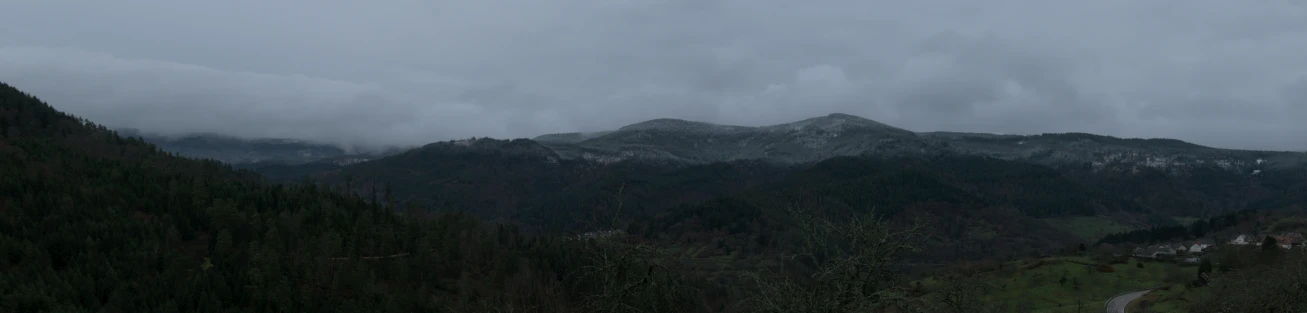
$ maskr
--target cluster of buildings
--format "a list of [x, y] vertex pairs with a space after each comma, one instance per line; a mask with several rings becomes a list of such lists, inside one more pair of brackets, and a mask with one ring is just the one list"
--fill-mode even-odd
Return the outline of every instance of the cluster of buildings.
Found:
[[1201, 239], [1197, 240], [1177, 243], [1159, 244], [1146, 247], [1137, 248], [1130, 254], [1135, 257], [1158, 259], [1171, 258], [1184, 256], [1197, 259], [1209, 251], [1212, 247], [1216, 245], [1216, 241], [1209, 239]]
[[[1136, 248], [1130, 255], [1134, 257], [1156, 259], [1171, 259], [1183, 262], [1197, 263], [1203, 255], [1207, 253], [1218, 244], [1214, 239], [1200, 239], [1196, 240], [1173, 243], [1152, 245], [1147, 247]], [[1284, 249], [1307, 249], [1307, 245], [1304, 245], [1304, 235], [1296, 232], [1286, 232], [1278, 234], [1255, 235], [1241, 234], [1236, 236], [1224, 244], [1239, 246], [1261, 246], [1267, 236], [1275, 239], [1277, 245]]]
[[1304, 247], [1304, 237], [1301, 233], [1291, 232], [1287, 232], [1279, 234], [1272, 234], [1263, 236], [1239, 235], [1228, 243], [1232, 245], [1255, 245], [1259, 246], [1265, 242], [1264, 238], [1268, 237], [1268, 236], [1275, 239], [1276, 243], [1285, 249], [1298, 248]]

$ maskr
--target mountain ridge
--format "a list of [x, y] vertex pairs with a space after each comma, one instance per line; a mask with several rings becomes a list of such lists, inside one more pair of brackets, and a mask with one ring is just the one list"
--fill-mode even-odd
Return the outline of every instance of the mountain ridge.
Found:
[[653, 160], [702, 164], [735, 160], [758, 159], [788, 163], [816, 162], [831, 157], [874, 153], [888, 155], [921, 155], [937, 149], [924, 146], [932, 144], [917, 140], [912, 132], [852, 115], [836, 113], [788, 123], [756, 127], [717, 124], [676, 119], [654, 119], [629, 125], [607, 132], [556, 134], [535, 137], [542, 143], [558, 152], [562, 158], [576, 158], [607, 162], [630, 160]]
[[[1215, 166], [1252, 175], [1260, 171], [1307, 166], [1307, 152], [1246, 150], [1211, 147], [1169, 138], [1124, 138], [1085, 133], [1047, 133], [1028, 135], [938, 131], [915, 132], [851, 114], [831, 113], [786, 123], [760, 126], [740, 126], [667, 118], [652, 119], [605, 131], [544, 134], [530, 139], [552, 150], [559, 159], [578, 159], [603, 163], [628, 161], [697, 164], [753, 159], [786, 164], [812, 163], [833, 157], [867, 155], [898, 156], [925, 156], [946, 153], [961, 153], [1036, 163], [1058, 167], [1087, 165], [1096, 169], [1130, 170], [1132, 166], [1160, 168], [1175, 172], [1188, 171], [1195, 167]], [[397, 154], [415, 147], [397, 148], [374, 152], [353, 152], [334, 145], [289, 139], [248, 139], [216, 134], [195, 134], [180, 136], [162, 136], [124, 129], [120, 131], [129, 136], [138, 136], [168, 151], [187, 157], [213, 159], [236, 165], [332, 163], [345, 165]]]
[[1196, 166], [1214, 166], [1248, 172], [1307, 165], [1307, 153], [1287, 151], [1264, 151], [1216, 148], [1168, 138], [1125, 138], [1077, 132], [1022, 135], [957, 132], [914, 132], [850, 114], [834, 113], [798, 121], [764, 126], [741, 126], [662, 118], [632, 124], [609, 131], [542, 135], [532, 138], [556, 151], [562, 158], [614, 162], [629, 160], [660, 160], [666, 162], [707, 163], [746, 159], [760, 159], [784, 163], [810, 163], [833, 157], [869, 154], [888, 155], [929, 155], [943, 153], [961, 153], [1032, 162], [1054, 166], [1077, 166], [1087, 164], [1096, 168], [1118, 167], [1123, 164], [1184, 171]]

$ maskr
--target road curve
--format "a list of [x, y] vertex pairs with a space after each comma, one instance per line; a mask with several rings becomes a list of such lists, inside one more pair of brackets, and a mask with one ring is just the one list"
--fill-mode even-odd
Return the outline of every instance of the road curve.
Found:
[[1147, 290], [1144, 290], [1126, 293], [1119, 295], [1108, 300], [1106, 307], [1106, 313], [1125, 313], [1126, 307], [1129, 303], [1151, 291], [1151, 289]]

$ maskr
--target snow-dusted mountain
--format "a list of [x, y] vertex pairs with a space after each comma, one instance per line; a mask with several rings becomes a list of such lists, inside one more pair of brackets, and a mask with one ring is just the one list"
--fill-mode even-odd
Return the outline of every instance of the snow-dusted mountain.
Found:
[[534, 139], [551, 148], [563, 158], [578, 158], [607, 162], [636, 159], [682, 162], [696, 164], [745, 159], [760, 159], [784, 163], [808, 163], [838, 156], [865, 155], [929, 155], [951, 153], [982, 155], [1003, 159], [1025, 161], [1054, 166], [1084, 166], [1094, 169], [1145, 167], [1181, 172], [1194, 167], [1214, 167], [1254, 174], [1261, 171], [1283, 167], [1299, 167], [1307, 165], [1307, 154], [1296, 152], [1253, 151], [1212, 148], [1172, 139], [1127, 139], [1079, 133], [1028, 135], [1005, 135], [974, 133], [931, 132], [917, 133], [856, 116], [838, 113], [785, 124], [757, 127], [723, 125], [673, 119], [657, 119], [630, 125], [613, 131], [590, 133], [551, 134]]
[[1213, 148], [1172, 139], [1128, 139], [1081, 133], [1044, 134], [1036, 135], [1006, 135], [963, 133], [931, 132], [920, 134], [922, 138], [947, 144], [951, 150], [971, 154], [1057, 166], [1085, 166], [1093, 170], [1112, 169], [1133, 171], [1145, 167], [1171, 172], [1182, 172], [1195, 168], [1219, 168], [1254, 175], [1263, 171], [1307, 165], [1307, 154], [1298, 152], [1254, 151]]
[[888, 155], [920, 154], [941, 151], [937, 143], [923, 140], [912, 132], [855, 116], [843, 114], [833, 114], [785, 124], [759, 127], [724, 125], [673, 119], [658, 119], [630, 125], [613, 131], [589, 134], [559, 134], [542, 136], [535, 139], [558, 152], [563, 158], [581, 158], [600, 161], [615, 161], [631, 159], [668, 160], [691, 163], [704, 163], [748, 159], [762, 159], [790, 163], [814, 162], [833, 157], [869, 153]]

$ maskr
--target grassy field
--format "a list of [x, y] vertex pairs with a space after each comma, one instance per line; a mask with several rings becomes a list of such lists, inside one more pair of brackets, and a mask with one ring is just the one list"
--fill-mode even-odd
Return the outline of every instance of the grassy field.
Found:
[[1047, 223], [1053, 227], [1066, 230], [1086, 241], [1095, 241], [1105, 235], [1133, 230], [1137, 228], [1132, 226], [1119, 223], [1103, 217], [1076, 216], [1078, 217], [1054, 218], [1042, 219]]
[[1203, 292], [1210, 289], [1206, 288], [1188, 289], [1182, 284], [1158, 289], [1131, 303], [1127, 310], [1130, 312], [1173, 313], [1181, 313], [1186, 312], [1189, 304], [1196, 301], [1199, 297], [1203, 296]]
[[[1004, 262], [1001, 267], [994, 263], [973, 267], [971, 278], [984, 283], [985, 287], [977, 296], [982, 302], [999, 306], [999, 312], [1021, 312], [1042, 313], [1065, 312], [1100, 312], [1109, 298], [1120, 293], [1140, 289], [1181, 284], [1195, 277], [1197, 268], [1193, 266], [1183, 267], [1173, 263], [1144, 261], [1141, 269], [1138, 260], [1131, 260], [1127, 263], [1110, 265], [1111, 270], [1105, 272], [1100, 267], [1101, 262], [1082, 256], [1068, 257], [1064, 256]], [[776, 268], [779, 256], [745, 256], [738, 253], [715, 253], [703, 246], [685, 245], [661, 248], [664, 252], [698, 270], [709, 281], [722, 284], [739, 281], [745, 273]], [[941, 290], [951, 285], [950, 277], [941, 275], [912, 282], [921, 293], [913, 293], [929, 301], [938, 297]], [[1184, 301], [1160, 291], [1150, 296], [1157, 298], [1149, 303], [1152, 311], [1169, 312], [1183, 308]]]
[[1289, 217], [1278, 220], [1274, 223], [1266, 227], [1263, 231], [1272, 232], [1302, 232], [1307, 229], [1307, 218], [1301, 217]]
[[[1132, 259], [1131, 263], [1112, 265], [1112, 272], [1101, 272], [1093, 260], [1082, 257], [1060, 257], [1009, 262], [1002, 268], [975, 276], [989, 286], [982, 296], [986, 303], [996, 304], [1002, 307], [1004, 312], [1075, 312], [1078, 306], [1084, 312], [1097, 312], [1102, 310], [1108, 298], [1123, 292], [1184, 282], [1196, 274], [1196, 267], [1183, 267], [1170, 263], [1145, 261], [1140, 269]], [[928, 291], [926, 296], [931, 297], [944, 283], [938, 277], [922, 281], [921, 286]]]

